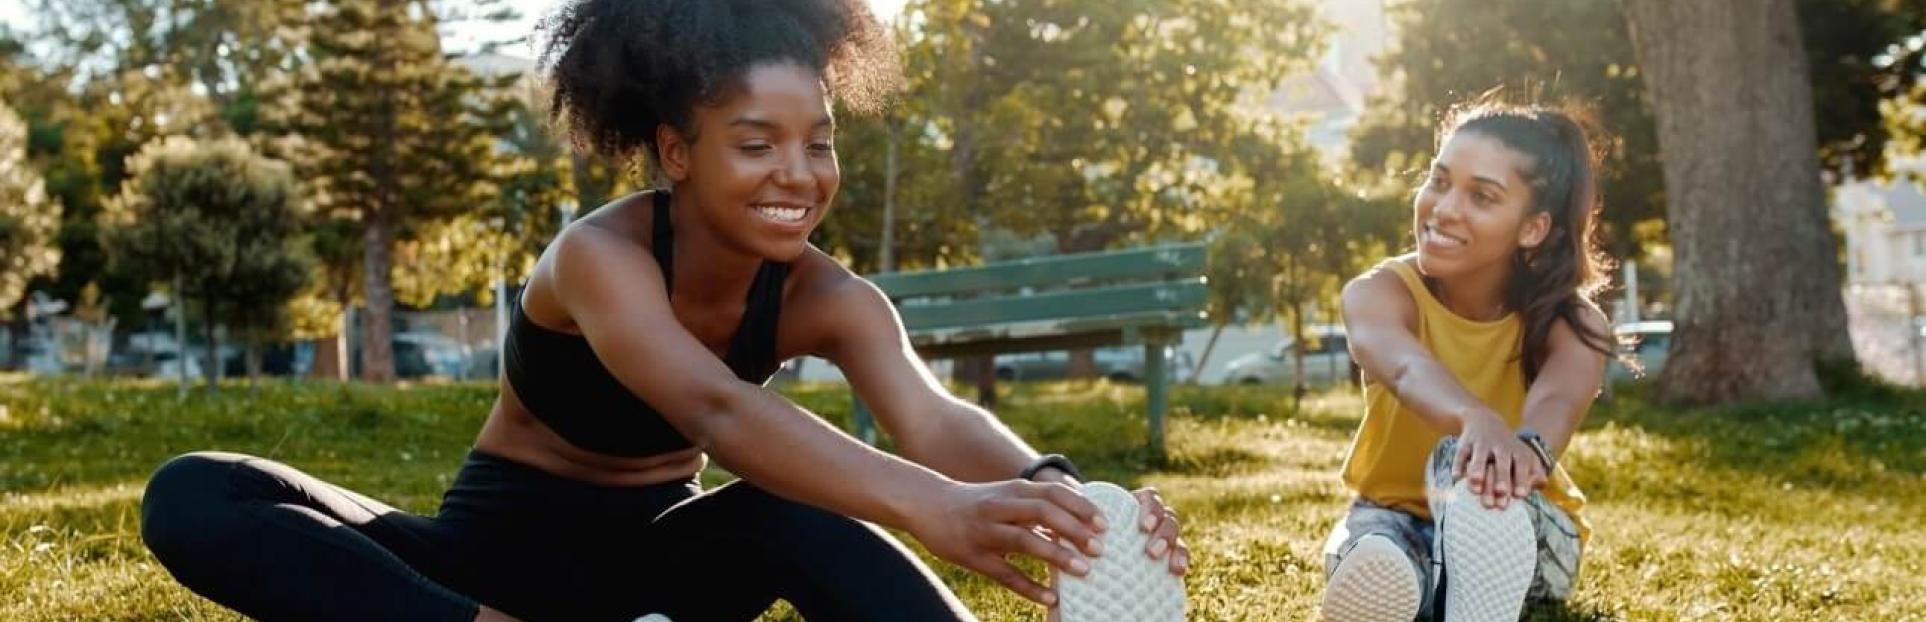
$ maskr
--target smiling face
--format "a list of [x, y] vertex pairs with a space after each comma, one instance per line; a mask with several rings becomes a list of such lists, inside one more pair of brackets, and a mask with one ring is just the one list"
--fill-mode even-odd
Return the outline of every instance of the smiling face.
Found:
[[680, 193], [693, 197], [704, 225], [738, 250], [773, 261], [791, 262], [805, 251], [809, 234], [821, 222], [840, 184], [840, 171], [833, 145], [834, 122], [820, 74], [792, 62], [757, 64], [743, 75], [738, 87], [716, 104], [697, 104], [690, 118], [693, 140], [666, 126], [658, 131], [663, 169]]
[[1522, 248], [1534, 247], [1543, 241], [1551, 223], [1548, 213], [1532, 213], [1535, 189], [1528, 184], [1523, 174], [1532, 164], [1528, 157], [1509, 148], [1499, 140], [1474, 132], [1454, 132], [1444, 143], [1427, 180], [1414, 199], [1414, 233], [1418, 242], [1418, 262], [1421, 273], [1436, 278], [1449, 278], [1491, 269], [1507, 269], [1515, 254]]

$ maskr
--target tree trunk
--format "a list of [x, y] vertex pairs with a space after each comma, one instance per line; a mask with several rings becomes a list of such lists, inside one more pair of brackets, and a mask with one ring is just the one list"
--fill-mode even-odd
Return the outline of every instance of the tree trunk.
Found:
[[246, 340], [245, 357], [245, 364], [250, 396], [256, 395], [263, 365], [261, 349], [258, 342], [252, 338]]
[[[383, 93], [378, 109], [380, 133], [368, 172], [374, 183], [373, 204], [364, 207], [362, 214], [363, 254], [363, 298], [366, 305], [360, 337], [362, 341], [362, 379], [371, 382], [392, 382], [395, 378], [390, 319], [394, 303], [391, 267], [396, 221], [402, 208], [401, 182], [398, 177], [401, 164], [394, 145], [398, 129], [396, 93]], [[376, 37], [372, 62], [378, 70], [396, 71], [397, 61], [390, 56], [386, 40]], [[377, 3], [380, 11], [396, 11], [401, 3], [394, 0], [383, 0]]]
[[313, 379], [346, 380], [347, 374], [345, 338], [344, 333], [329, 337], [325, 337], [316, 341], [316, 352], [313, 366], [309, 375]]
[[313, 376], [345, 383], [351, 379], [351, 371], [349, 334], [352, 329], [354, 320], [351, 282], [344, 282], [334, 287], [335, 295], [341, 306], [341, 315], [336, 335], [321, 341], [317, 349], [316, 359]]
[[1225, 327], [1217, 324], [1213, 329], [1204, 349], [1195, 364], [1185, 384], [1195, 385], [1199, 383], [1202, 374]]
[[177, 399], [186, 400], [190, 381], [186, 366], [189, 360], [188, 335], [186, 324], [186, 316], [184, 280], [177, 275], [173, 280], [173, 289], [170, 294], [174, 312], [176, 343], [177, 385]]
[[204, 322], [203, 328], [206, 346], [204, 361], [203, 377], [205, 378], [207, 391], [210, 395], [217, 394], [221, 369], [219, 353], [219, 344], [217, 332], [216, 309], [211, 297], [204, 294], [203, 312]]
[[900, 123], [893, 113], [885, 116], [884, 120], [886, 132], [885, 183], [883, 202], [883, 217], [878, 267], [879, 272], [892, 272], [896, 270], [895, 242], [894, 237], [897, 188], [899, 175], [899, 148], [900, 134], [898, 126]]
[[1664, 166], [1668, 226], [1675, 251], [1675, 337], [1658, 385], [1661, 400], [1697, 404], [1817, 397], [1822, 391], [1815, 365], [1829, 358], [1851, 362], [1835, 241], [1830, 234], [1820, 173], [1809, 69], [1793, 0], [1626, 0], [1624, 6], [1654, 110]]
[[394, 303], [394, 293], [390, 275], [394, 235], [393, 225], [386, 209], [370, 212], [372, 217], [364, 225], [363, 235], [364, 299], [366, 305], [360, 333], [362, 374], [361, 379], [372, 382], [392, 382], [395, 378], [391, 319]]
[[1304, 358], [1309, 345], [1305, 338], [1302, 304], [1292, 304], [1291, 309], [1292, 336], [1294, 345], [1293, 349], [1293, 375], [1292, 408], [1294, 412], [1300, 411], [1302, 398], [1309, 390], [1305, 379]]

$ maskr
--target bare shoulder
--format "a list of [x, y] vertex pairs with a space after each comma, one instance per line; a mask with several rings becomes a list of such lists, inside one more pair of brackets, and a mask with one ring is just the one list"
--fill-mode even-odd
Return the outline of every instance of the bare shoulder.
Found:
[[[545, 327], [571, 332], [576, 331], [575, 322], [560, 294], [566, 288], [575, 291], [606, 287], [646, 287], [649, 282], [660, 288], [660, 270], [650, 250], [645, 244], [647, 222], [638, 223], [613, 203], [566, 226], [546, 248], [530, 275], [523, 294], [522, 307], [528, 318]], [[628, 278], [606, 278], [619, 274]]]
[[1364, 272], [1347, 283], [1341, 293], [1342, 311], [1347, 318], [1360, 314], [1369, 317], [1391, 317], [1416, 319], [1416, 300], [1399, 275], [1383, 264]]
[[1583, 340], [1578, 332], [1604, 338], [1609, 343], [1612, 339], [1612, 328], [1604, 311], [1593, 302], [1581, 296], [1574, 303], [1578, 309], [1574, 315], [1578, 326], [1573, 326], [1570, 319], [1558, 321], [1553, 326], [1552, 335], [1555, 344], [1565, 342], [1583, 346]]
[[646, 259], [649, 266], [655, 265], [648, 244], [653, 225], [651, 207], [654, 193], [650, 191], [637, 193], [615, 199], [572, 221], [561, 230], [544, 251], [530, 279], [531, 287], [541, 282], [554, 279], [556, 269], [574, 270], [590, 268], [605, 258], [616, 262]]
[[885, 294], [870, 281], [856, 274], [839, 261], [812, 245], [791, 266], [791, 279], [784, 301], [784, 323], [787, 328], [792, 323], [813, 337], [796, 346], [802, 351], [820, 354], [825, 353], [857, 333], [895, 334], [899, 329], [893, 310]]

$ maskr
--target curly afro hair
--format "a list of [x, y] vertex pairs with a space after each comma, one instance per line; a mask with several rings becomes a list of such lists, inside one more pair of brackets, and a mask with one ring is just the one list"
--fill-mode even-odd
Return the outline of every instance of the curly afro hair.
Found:
[[902, 79], [888, 31], [872, 15], [864, 0], [572, 0], [545, 21], [542, 60], [552, 90], [550, 116], [561, 124], [575, 146], [630, 161], [639, 149], [656, 158], [656, 128], [663, 123], [689, 134], [693, 108], [698, 104], [719, 102], [730, 94], [750, 68], [763, 63], [792, 62], [820, 71], [832, 96], [854, 113], [877, 112], [896, 90]]

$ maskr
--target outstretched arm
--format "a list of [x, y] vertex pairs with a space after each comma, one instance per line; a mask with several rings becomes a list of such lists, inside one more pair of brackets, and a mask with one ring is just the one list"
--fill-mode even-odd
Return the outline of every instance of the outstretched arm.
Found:
[[[824, 344], [823, 354], [841, 368], [860, 397], [873, 409], [883, 429], [895, 439], [903, 456], [964, 482], [1009, 480], [1038, 458], [1038, 453], [989, 412], [951, 395], [937, 381], [911, 347], [897, 313], [881, 291], [868, 281], [852, 276], [837, 284], [822, 300], [823, 310], [810, 316], [824, 318], [822, 334], [834, 336]], [[1188, 552], [1179, 535], [1179, 522], [1154, 489], [1136, 491], [1144, 512], [1137, 525], [1117, 527], [1139, 529], [1152, 533], [1145, 555], [1165, 561], [1173, 572], [1184, 573], [1188, 567]], [[1068, 475], [1048, 467], [1037, 476], [1042, 481], [1070, 481]]]
[[1419, 340], [1416, 333], [1417, 309], [1411, 295], [1397, 275], [1387, 270], [1377, 270], [1351, 281], [1342, 292], [1341, 303], [1351, 355], [1368, 378], [1390, 390], [1402, 405], [1439, 432], [1448, 435], [1460, 435], [1469, 420], [1498, 417], [1490, 407], [1471, 394], [1457, 379]]
[[645, 250], [613, 232], [585, 226], [568, 229], [558, 240], [551, 259], [549, 286], [600, 360], [622, 384], [655, 407], [672, 426], [733, 473], [777, 495], [853, 517], [909, 531], [937, 555], [993, 578], [1039, 602], [1052, 602], [1051, 595], [1004, 559], [1011, 554], [1025, 554], [1068, 568], [1077, 561], [1060, 546], [1038, 539], [1031, 530], [1041, 524], [1082, 544], [1090, 541], [1096, 508], [1066, 486], [1019, 481], [972, 485], [863, 445], [773, 392], [739, 379], [675, 319], [658, 266]]
[[1538, 458], [1514, 434], [1497, 412], [1470, 393], [1418, 339], [1416, 301], [1395, 273], [1379, 269], [1348, 283], [1342, 294], [1343, 314], [1352, 355], [1369, 379], [1388, 388], [1404, 407], [1442, 434], [1459, 436], [1458, 453], [1454, 460], [1454, 476], [1465, 478], [1471, 491], [1482, 496], [1487, 506], [1501, 508], [1530, 489], [1528, 482], [1533, 481]]
[[[1559, 321], [1552, 326], [1548, 342], [1548, 356], [1527, 394], [1523, 414], [1524, 424], [1539, 433], [1554, 456], [1561, 456], [1587, 414], [1602, 384], [1607, 360], [1606, 354], [1591, 348], [1567, 322]], [[1611, 335], [1603, 313], [1587, 304], [1579, 317], [1595, 335]]]
[[[879, 289], [864, 279], [851, 276], [841, 280], [815, 299], [820, 307], [810, 317], [821, 318], [820, 333], [826, 336], [820, 354], [841, 368], [856, 393], [876, 414], [880, 426], [895, 440], [902, 456], [959, 480], [979, 482], [1008, 480], [1037, 458], [1039, 454], [990, 413], [947, 392], [911, 348], [895, 310]], [[1051, 468], [1052, 478], [1062, 475]]]

